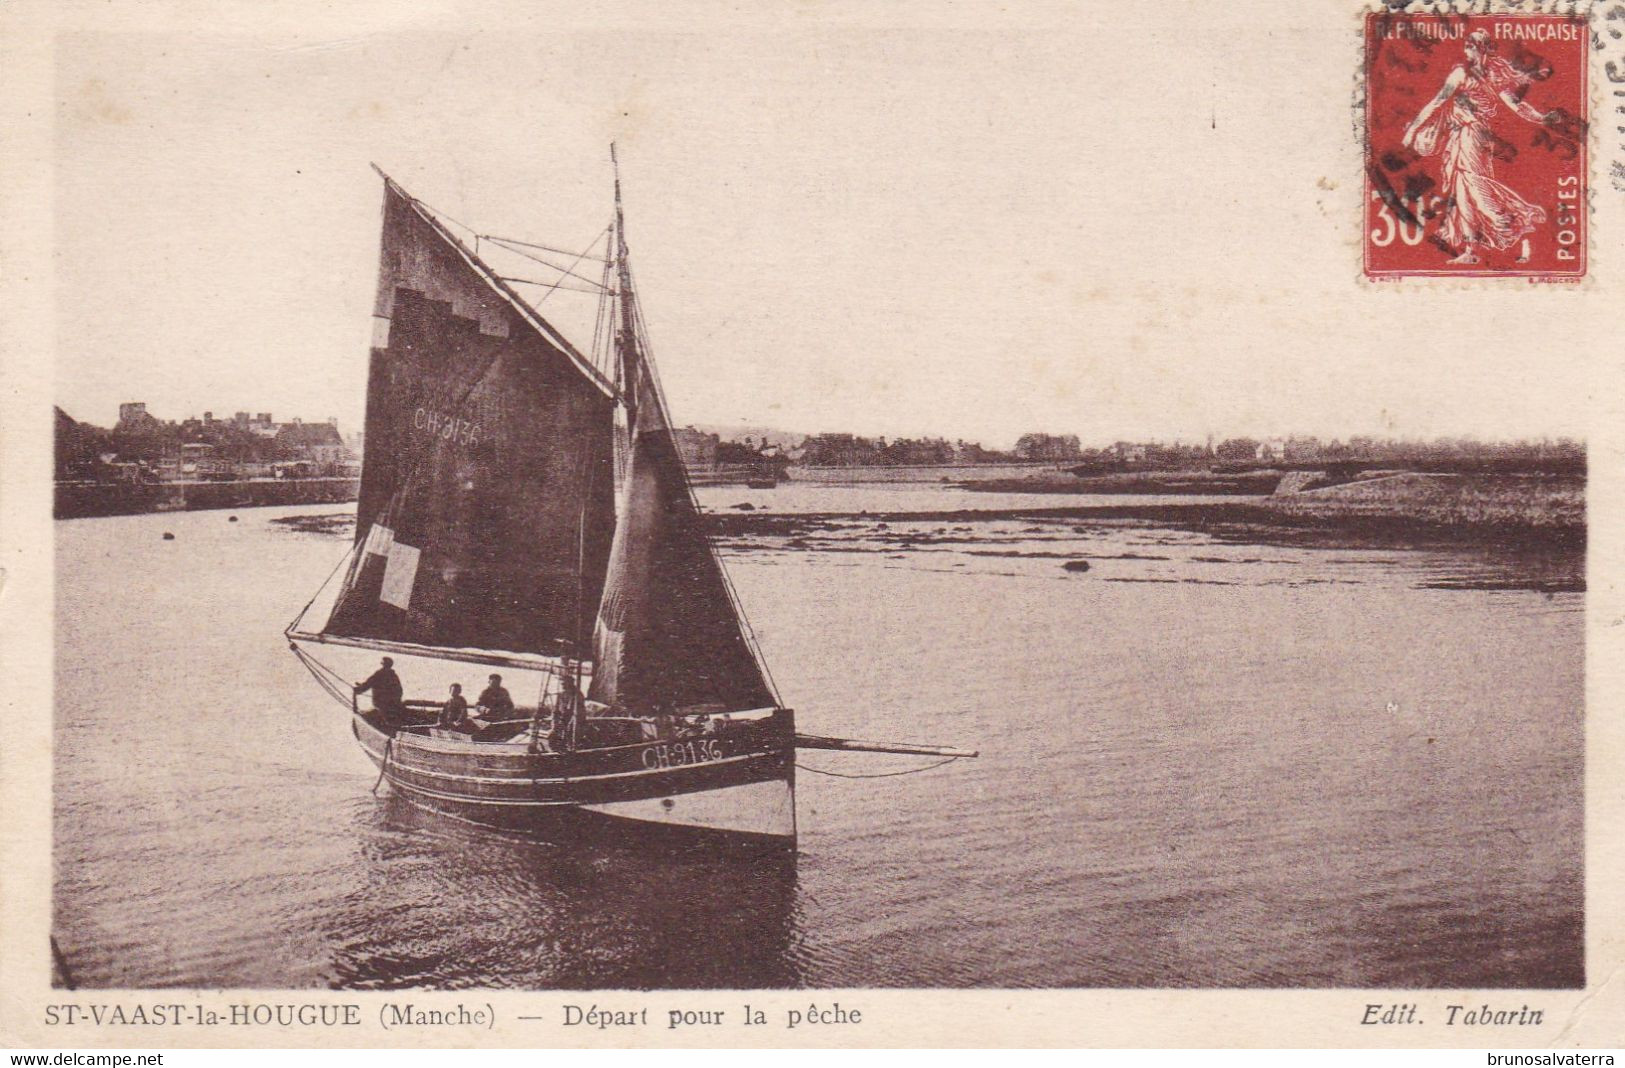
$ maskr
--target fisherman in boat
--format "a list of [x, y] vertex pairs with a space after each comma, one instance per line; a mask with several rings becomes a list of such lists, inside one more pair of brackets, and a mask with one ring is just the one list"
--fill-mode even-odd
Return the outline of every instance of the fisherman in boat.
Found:
[[677, 730], [678, 718], [675, 713], [675, 709], [667, 702], [663, 700], [656, 700], [653, 704], [653, 717], [655, 725], [655, 734], [657, 738], [669, 740], [677, 737]]
[[480, 716], [493, 723], [512, 718], [515, 708], [514, 704], [508, 692], [501, 684], [501, 675], [492, 673], [489, 677], [489, 685], [479, 696], [477, 705]]
[[371, 691], [373, 711], [387, 723], [399, 723], [404, 718], [403, 689], [400, 679], [393, 669], [393, 659], [386, 656], [381, 659], [381, 667], [364, 681], [355, 684], [354, 691], [357, 695]]
[[454, 682], [450, 687], [450, 698], [444, 703], [437, 723], [439, 727], [458, 730], [465, 730], [469, 729], [467, 700], [462, 696], [462, 686]]

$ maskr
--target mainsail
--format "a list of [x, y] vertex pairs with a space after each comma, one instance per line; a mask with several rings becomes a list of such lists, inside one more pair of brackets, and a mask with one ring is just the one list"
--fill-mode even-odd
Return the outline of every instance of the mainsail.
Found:
[[386, 178], [382, 250], [368, 386], [363, 468], [354, 553], [323, 638], [582, 657], [599, 600], [615, 524], [612, 437], [615, 391], [578, 353], [424, 208]]

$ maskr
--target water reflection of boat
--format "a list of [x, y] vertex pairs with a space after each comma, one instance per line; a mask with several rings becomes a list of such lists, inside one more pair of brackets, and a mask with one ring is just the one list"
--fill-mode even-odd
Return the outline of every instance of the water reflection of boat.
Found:
[[[436, 213], [385, 176], [381, 265], [368, 388], [364, 463], [354, 542], [325, 622], [307, 628], [308, 605], [286, 632], [294, 651], [331, 693], [352, 705], [354, 735], [385, 778], [405, 797], [456, 819], [598, 841], [616, 824], [681, 832], [729, 844], [795, 847], [795, 751], [800, 746], [970, 757], [959, 750], [802, 737], [773, 685], [726, 575], [706, 536], [654, 367], [629, 260], [618, 177], [613, 222], [596, 241], [563, 267], [546, 257], [566, 255], [534, 243], [479, 234], [469, 248]], [[516, 707], [505, 695], [472, 725], [435, 716], [440, 702], [401, 699], [394, 687], [373, 713], [355, 709], [348, 679], [318, 660], [305, 644], [333, 644], [538, 673], [545, 680], [533, 704]], [[589, 352], [578, 350], [513, 289], [514, 284], [544, 284], [499, 274], [478, 253], [482, 240], [557, 272], [548, 288], [584, 288], [599, 295], [597, 330]], [[582, 263], [602, 267], [594, 280]]]
[[327, 981], [342, 988], [377, 988], [482, 986], [569, 989], [654, 989], [785, 988], [802, 984], [797, 875], [794, 855], [783, 851], [731, 857], [704, 850], [563, 847], [449, 824], [397, 794], [379, 807], [359, 835], [370, 882], [330, 910], [326, 939], [334, 947]]

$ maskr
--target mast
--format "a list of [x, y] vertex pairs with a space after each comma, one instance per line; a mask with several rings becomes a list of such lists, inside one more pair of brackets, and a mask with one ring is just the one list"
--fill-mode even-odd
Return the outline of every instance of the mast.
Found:
[[617, 297], [620, 314], [620, 324], [617, 336], [617, 349], [622, 395], [627, 407], [627, 422], [629, 427], [637, 427], [637, 408], [643, 399], [637, 396], [637, 384], [634, 366], [636, 360], [637, 336], [634, 305], [624, 221], [621, 186], [615, 145], [612, 141], [610, 148], [614, 178], [614, 249], [612, 255], [617, 275]]

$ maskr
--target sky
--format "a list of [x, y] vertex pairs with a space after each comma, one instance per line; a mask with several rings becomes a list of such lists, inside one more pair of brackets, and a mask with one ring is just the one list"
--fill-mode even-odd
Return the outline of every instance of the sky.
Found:
[[[868, 9], [807, 3], [779, 6], [777, 19], [705, 5], [616, 23], [533, 16], [496, 21], [433, 5], [390, 22], [323, 17], [196, 26], [137, 22], [58, 39], [55, 128], [56, 402], [76, 418], [108, 426], [122, 401], [143, 400], [161, 418], [243, 410], [361, 425], [382, 190], [374, 161], [427, 203], [482, 230], [574, 248], [591, 241], [611, 216], [610, 140], [619, 145], [631, 250], [658, 365], [677, 421], [975, 440], [1006, 447], [1025, 431], [1078, 434], [1086, 443], [1240, 435], [1583, 436], [1593, 323], [1576, 313], [1582, 294], [1546, 285], [1379, 287], [1360, 282], [1361, 177], [1355, 114], [1358, 23], [1299, 5], [1264, 6], [1269, 18], [1232, 19], [1206, 5], [1167, 6], [1182, 17], [1150, 18], [1132, 4], [1047, 8], [1046, 18], [1000, 17], [990, 4], [928, 19], [917, 4]], [[557, 294], [541, 310], [586, 348], [592, 298]]]

